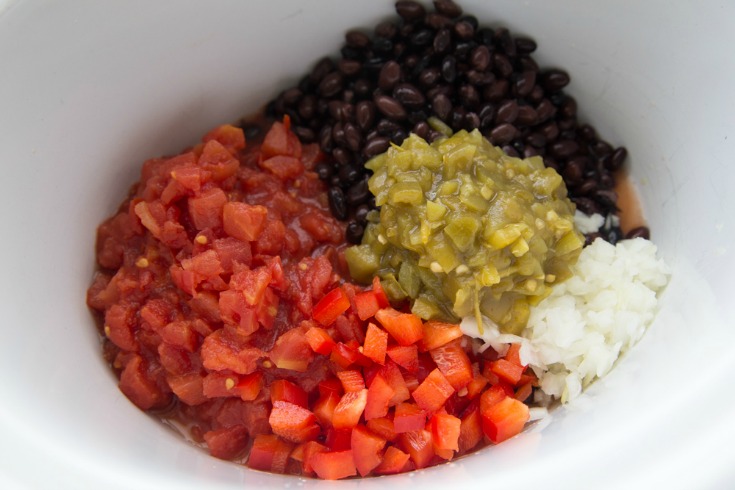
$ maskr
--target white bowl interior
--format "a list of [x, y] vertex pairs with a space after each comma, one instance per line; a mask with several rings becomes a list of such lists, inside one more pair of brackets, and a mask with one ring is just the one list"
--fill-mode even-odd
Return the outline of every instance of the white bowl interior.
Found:
[[[134, 1], [109, 3], [38, 0], [0, 2], [0, 165], [4, 185], [0, 197], [3, 231], [0, 276], [2, 402], [0, 406], [0, 487], [113, 488], [196, 487], [229, 488], [256, 485], [313, 486], [321, 483], [263, 474], [211, 458], [135, 408], [118, 390], [113, 376], [101, 359], [99, 342], [84, 297], [94, 270], [93, 243], [96, 225], [117, 208], [147, 157], [175, 152], [197, 140], [209, 128], [252, 112], [307, 70], [322, 55], [335, 53], [348, 27], [370, 27], [393, 12], [392, 2], [274, 0], [269, 2]], [[715, 3], [620, 2], [469, 0], [460, 3], [483, 22], [533, 37], [540, 43], [536, 58], [542, 66], [561, 66], [573, 75], [568, 92], [577, 98], [583, 114], [608, 141], [628, 146], [631, 175], [660, 252], [675, 270], [657, 321], [637, 348], [581, 399], [514, 440], [445, 466], [391, 479], [394, 484], [411, 482], [427, 488], [457, 482], [469, 488], [568, 481], [570, 487], [670, 484], [672, 488], [714, 488], [735, 478], [722, 452], [735, 434], [730, 412], [735, 396], [727, 387], [733, 367], [732, 258], [735, 158], [735, 68], [725, 53], [735, 42], [735, 5]], [[382, 479], [359, 483], [364, 489], [387, 483]]]

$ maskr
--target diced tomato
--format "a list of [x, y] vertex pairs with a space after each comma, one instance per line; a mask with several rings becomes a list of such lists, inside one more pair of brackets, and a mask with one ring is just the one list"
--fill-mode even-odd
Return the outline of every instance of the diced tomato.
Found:
[[340, 400], [340, 395], [335, 392], [329, 392], [322, 395], [313, 405], [313, 412], [322, 426], [327, 427], [331, 426], [334, 414], [334, 411]]
[[375, 276], [372, 282], [372, 290], [378, 302], [378, 306], [381, 308], [386, 308], [390, 306], [390, 303], [386, 293], [382, 287], [379, 277]]
[[246, 427], [242, 425], [235, 425], [235, 426], [206, 432], [203, 436], [212, 456], [225, 460], [229, 460], [233, 459], [245, 450], [248, 440], [248, 431]]
[[293, 132], [291, 132], [287, 126], [279, 122], [275, 122], [268, 131], [261, 145], [261, 150], [264, 156], [269, 157], [278, 155], [291, 156], [296, 158], [300, 158], [302, 154], [302, 150], [301, 143]]
[[520, 357], [520, 353], [521, 343], [511, 343], [504, 357], [508, 361], [516, 365], [524, 368], [526, 367], [521, 361]]
[[394, 362], [408, 371], [414, 373], [418, 370], [419, 365], [418, 352], [418, 346], [414, 344], [407, 346], [392, 346], [387, 349], [387, 354]]
[[344, 394], [335, 408], [333, 416], [332, 423], [335, 429], [348, 429], [354, 427], [358, 422], [364, 411], [367, 401], [367, 388], [357, 392], [348, 392]]
[[380, 307], [376, 294], [372, 291], [365, 291], [355, 295], [353, 299], [356, 312], [359, 318], [364, 321], [373, 317]]
[[305, 372], [313, 359], [314, 354], [306, 338], [304, 327], [296, 327], [279, 336], [274, 346], [270, 352], [269, 357], [278, 368], [291, 370], [301, 372]]
[[433, 443], [436, 448], [455, 451], [459, 450], [458, 442], [460, 433], [461, 420], [455, 416], [443, 413], [437, 413], [433, 415], [428, 424], [431, 430]]
[[344, 290], [339, 286], [328, 293], [314, 306], [312, 314], [313, 319], [324, 326], [329, 326], [342, 314], [350, 308], [350, 301]]
[[181, 401], [190, 406], [200, 405], [209, 399], [203, 394], [203, 377], [198, 373], [190, 373], [177, 376], [173, 376], [167, 377], [167, 381], [173, 392]]
[[387, 440], [388, 441], [393, 442], [397, 436], [395, 430], [393, 421], [387, 417], [381, 417], [368, 420], [366, 422], [367, 427], [374, 433]]
[[122, 349], [135, 352], [138, 348], [134, 333], [135, 327], [135, 314], [133, 309], [119, 304], [113, 304], [107, 311], [105, 315], [105, 324], [108, 328], [106, 330], [107, 337], [116, 345]]
[[313, 455], [310, 459], [312, 468], [319, 478], [327, 480], [336, 480], [356, 475], [357, 471], [354, 460], [352, 450], [335, 452], [320, 452]]
[[259, 205], [251, 205], [240, 202], [227, 202], [223, 207], [223, 224], [225, 233], [232, 237], [245, 241], [251, 242], [257, 239], [264, 228], [268, 212], [266, 207]]
[[502, 442], [520, 433], [529, 419], [529, 407], [516, 399], [508, 396], [489, 407], [481, 408], [482, 423], [483, 431], [488, 438], [495, 444]]
[[519, 381], [524, 370], [524, 368], [505, 359], [498, 359], [498, 360], [490, 362], [490, 370], [494, 373], [502, 380], [506, 381], [512, 385], [516, 385]]
[[240, 393], [240, 396], [243, 401], [251, 401], [256, 399], [260, 393], [263, 385], [263, 372], [259, 371], [243, 376], [237, 384], [237, 388]]
[[202, 344], [201, 349], [201, 356], [202, 362], [205, 368], [216, 371], [229, 370], [233, 371], [239, 374], [249, 374], [255, 371], [257, 367], [257, 362], [260, 358], [264, 357], [264, 353], [259, 349], [245, 345], [239, 340], [231, 337], [227, 334], [226, 329], [221, 329], [214, 332], [207, 337]]
[[381, 453], [386, 443], [385, 439], [373, 433], [362, 425], [358, 425], [352, 430], [351, 439], [351, 447], [353, 454], [355, 465], [361, 476], [366, 476], [375, 468], [379, 465], [382, 459]]
[[431, 356], [438, 368], [446, 378], [455, 390], [459, 390], [467, 385], [473, 378], [472, 366], [469, 358], [460, 345], [458, 341], [453, 341], [436, 348], [430, 351]]
[[278, 473], [284, 473], [287, 465], [289, 456], [293, 448], [291, 444], [281, 439], [277, 436], [273, 434], [260, 434], [255, 437], [247, 462], [247, 466], [253, 469]]
[[418, 406], [430, 414], [438, 411], [455, 391], [453, 387], [439, 369], [434, 369], [424, 381], [413, 391], [412, 395]]
[[308, 394], [299, 386], [285, 379], [277, 379], [272, 382], [270, 386], [270, 395], [272, 403], [279, 401], [286, 401], [304, 408], [308, 408]]
[[305, 334], [306, 338], [310, 346], [314, 352], [324, 355], [329, 355], [335, 345], [335, 342], [326, 330], [319, 327], [310, 327]]
[[371, 359], [382, 366], [385, 362], [385, 358], [389, 334], [372, 323], [369, 323], [367, 328], [363, 350], [363, 355]]
[[188, 209], [190, 217], [194, 225], [197, 230], [203, 230], [207, 228], [222, 228], [222, 223], [223, 209], [228, 200], [226, 194], [219, 188], [215, 187], [204, 191], [196, 197], [192, 197], [188, 199]]
[[351, 392], [360, 391], [365, 389], [365, 383], [362, 375], [360, 371], [354, 370], [346, 370], [337, 372], [337, 376], [341, 382], [345, 392]]
[[258, 321], [256, 312], [252, 307], [248, 305], [243, 294], [235, 290], [227, 290], [220, 293], [218, 305], [221, 318], [226, 324], [235, 326], [240, 334], [245, 336], [254, 333], [260, 326]]
[[236, 389], [239, 379], [237, 375], [217, 372], [210, 372], [203, 378], [203, 391], [204, 395], [210, 398], [221, 397], [230, 397], [239, 396], [239, 390]]
[[241, 128], [231, 125], [222, 125], [213, 129], [206, 134], [203, 139], [205, 143], [211, 140], [216, 140], [220, 143], [232, 153], [236, 152], [245, 148], [246, 143], [244, 133]]
[[189, 352], [194, 352], [198, 345], [198, 338], [197, 334], [190, 325], [189, 322], [179, 321], [169, 323], [158, 331], [159, 334], [163, 340], [171, 345], [181, 348]]
[[418, 430], [401, 434], [400, 433], [399, 440], [400, 447], [409, 454], [417, 469], [427, 467], [435, 454], [433, 447], [431, 431], [426, 430]]
[[232, 273], [234, 264], [238, 263], [242, 265], [251, 266], [252, 254], [250, 244], [232, 237], [226, 237], [212, 241], [212, 247], [219, 257], [221, 265], [224, 271], [228, 273]]
[[423, 351], [428, 351], [435, 349], [463, 336], [462, 332], [459, 325], [446, 323], [434, 320], [423, 323], [423, 337], [421, 345]]
[[133, 358], [126, 365], [121, 374], [119, 385], [120, 390], [136, 405], [143, 410], [147, 410], [153, 408], [161, 407], [167, 404], [170, 397], [160, 389], [155, 382], [148, 374], [145, 362], [139, 355], [135, 354]]
[[314, 439], [320, 434], [320, 429], [313, 413], [305, 408], [286, 401], [275, 401], [269, 418], [269, 422], [275, 434], [288, 441], [299, 443]]
[[426, 422], [426, 413], [419, 407], [412, 403], [402, 403], [395, 407], [394, 424], [394, 429], [396, 433], [404, 433], [424, 429]]
[[292, 179], [297, 177], [303, 173], [305, 169], [303, 164], [299, 158], [282, 155], [276, 155], [260, 162], [261, 168], [271, 172], [277, 177], [282, 180]]
[[408, 313], [402, 313], [390, 307], [388, 307], [378, 311], [374, 316], [378, 321], [399, 344], [405, 346], [411, 345], [419, 340], [423, 337], [423, 326], [420, 318], [415, 315]]
[[393, 446], [389, 446], [384, 453], [382, 462], [374, 469], [375, 473], [383, 475], [390, 474], [396, 474], [403, 471], [410, 458], [410, 455]]
[[396, 392], [381, 375], [377, 374], [373, 379], [368, 390], [367, 401], [365, 411], [365, 419], [368, 420], [386, 416], [388, 412], [390, 403]]
[[525, 402], [531, 395], [533, 391], [533, 382], [529, 382], [520, 385], [516, 391], [514, 397], [521, 402]]
[[213, 181], [222, 181], [235, 174], [239, 166], [239, 162], [226, 147], [216, 140], [210, 140], [204, 144], [200, 154], [198, 163], [202, 168], [210, 173]]

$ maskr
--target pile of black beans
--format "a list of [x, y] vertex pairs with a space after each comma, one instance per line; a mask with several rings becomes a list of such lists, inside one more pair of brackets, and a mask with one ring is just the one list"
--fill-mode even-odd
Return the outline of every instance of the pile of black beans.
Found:
[[[267, 106], [266, 115], [273, 117], [289, 116], [295, 132], [303, 142], [318, 142], [330, 160], [317, 166], [317, 172], [328, 185], [331, 212], [340, 220], [348, 220], [347, 240], [360, 243], [368, 211], [376, 206], [366, 184], [370, 173], [363, 165], [368, 159], [387, 150], [391, 142], [399, 144], [412, 132], [431, 142], [440, 135], [426, 122], [431, 116], [438, 118], [455, 131], [479, 129], [486, 138], [512, 156], [542, 156], [546, 166], [556, 169], [563, 177], [571, 198], [580, 210], [588, 214], [599, 213], [609, 218], [616, 214], [615, 174], [623, 166], [627, 153], [624, 147], [615, 148], [598, 136], [594, 128], [577, 120], [577, 102], [563, 90], [570, 82], [569, 74], [559, 68], [541, 69], [531, 56], [538, 46], [530, 37], [513, 37], [507, 29], [482, 27], [474, 16], [465, 14], [452, 0], [436, 0], [430, 12], [419, 2], [402, 0], [395, 3], [398, 19], [379, 23], [371, 34], [358, 30], [347, 31], [339, 60], [324, 58], [295, 86], [284, 91]], [[622, 238], [622, 231], [607, 218], [607, 225], [597, 235], [613, 243]]]

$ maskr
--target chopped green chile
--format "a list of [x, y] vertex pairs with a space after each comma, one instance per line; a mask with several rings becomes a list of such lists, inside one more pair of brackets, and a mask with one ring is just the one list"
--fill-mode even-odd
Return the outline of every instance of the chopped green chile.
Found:
[[376, 274], [383, 280], [388, 294], [395, 300], [413, 299], [412, 312], [426, 319], [434, 318], [455, 321], [461, 317], [484, 314], [493, 320], [506, 332], [519, 332], [526, 325], [530, 307], [548, 295], [553, 284], [568, 278], [585, 241], [573, 224], [574, 204], [569, 200], [563, 180], [555, 170], [544, 167], [540, 156], [524, 159], [511, 157], [492, 145], [476, 130], [471, 132], [462, 131], [430, 144], [413, 134], [399, 146], [395, 145], [366, 164], [373, 173], [368, 185], [381, 211], [370, 216], [362, 244], [348, 249], [345, 254], [352, 276], [357, 280], [367, 282]]

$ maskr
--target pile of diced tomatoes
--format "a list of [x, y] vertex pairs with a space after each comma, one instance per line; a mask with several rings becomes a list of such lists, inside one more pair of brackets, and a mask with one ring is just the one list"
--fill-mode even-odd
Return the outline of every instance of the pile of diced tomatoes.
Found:
[[146, 161], [140, 179], [118, 212], [98, 228], [97, 259], [100, 269], [88, 291], [87, 304], [99, 314], [105, 356], [119, 376], [121, 391], [139, 407], [189, 429], [191, 438], [207, 447], [212, 455], [265, 471], [315, 476], [326, 479], [399, 473], [438, 464], [490, 443], [498, 443], [520, 432], [529, 418], [527, 401], [538, 381], [521, 363], [517, 346], [511, 346], [502, 358], [492, 348], [480, 353], [457, 325], [422, 321], [400, 305], [390, 305], [377, 278], [368, 289], [346, 280], [344, 226], [330, 215], [325, 190], [313, 169], [323, 156], [316, 145], [301, 145], [286, 121], [272, 125], [261, 141], [246, 144], [241, 128], [222, 126], [207, 134], [201, 144], [179, 155]]

